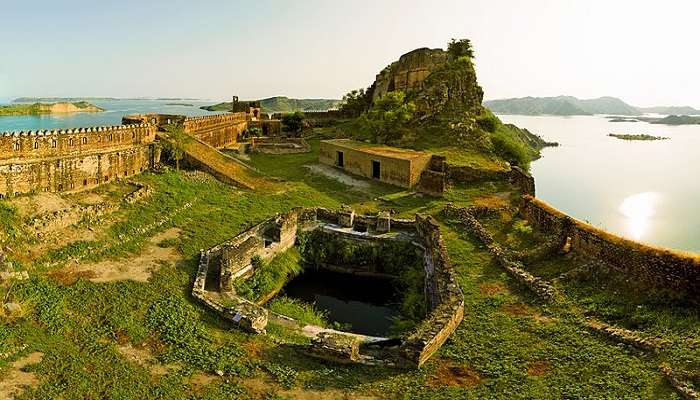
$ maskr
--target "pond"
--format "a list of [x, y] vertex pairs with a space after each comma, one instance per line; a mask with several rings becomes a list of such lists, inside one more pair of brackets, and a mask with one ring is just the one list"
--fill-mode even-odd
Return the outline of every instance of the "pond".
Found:
[[398, 304], [394, 281], [388, 278], [369, 277], [310, 268], [289, 282], [284, 289], [284, 294], [288, 297], [314, 304], [317, 309], [327, 314], [328, 321], [340, 323], [346, 330], [356, 333], [373, 336], [387, 336], [393, 323], [392, 318], [399, 316]]

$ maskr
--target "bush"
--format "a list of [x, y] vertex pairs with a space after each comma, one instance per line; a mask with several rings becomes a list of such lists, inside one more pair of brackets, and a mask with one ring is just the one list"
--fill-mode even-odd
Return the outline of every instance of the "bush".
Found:
[[483, 114], [477, 117], [476, 121], [480, 128], [490, 133], [495, 133], [499, 125], [499, 119], [493, 115], [489, 113], [490, 114]]
[[529, 165], [531, 157], [525, 145], [514, 137], [505, 132], [498, 130], [491, 135], [491, 141], [493, 145], [495, 153], [499, 156], [512, 164], [527, 168]]

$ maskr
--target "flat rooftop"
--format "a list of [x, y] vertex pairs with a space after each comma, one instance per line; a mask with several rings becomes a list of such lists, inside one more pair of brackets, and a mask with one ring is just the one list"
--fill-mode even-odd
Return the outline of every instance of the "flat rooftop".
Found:
[[415, 159], [419, 158], [430, 157], [430, 153], [381, 145], [362, 142], [349, 139], [333, 139], [321, 141], [323, 142], [335, 145], [339, 147], [356, 150], [371, 154], [400, 159]]

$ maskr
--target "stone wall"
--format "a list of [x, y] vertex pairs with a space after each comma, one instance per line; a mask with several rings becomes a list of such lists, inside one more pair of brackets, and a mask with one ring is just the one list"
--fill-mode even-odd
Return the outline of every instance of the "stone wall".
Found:
[[422, 171], [419, 183], [417, 190], [421, 192], [434, 196], [440, 196], [447, 190], [447, 179], [446, 170], [447, 168], [446, 157], [443, 156], [433, 155], [426, 169]]
[[237, 142], [240, 134], [248, 128], [248, 114], [244, 112], [239, 112], [235, 113], [207, 116], [186, 118], [182, 123], [186, 133], [190, 134], [199, 140], [216, 148], [221, 148], [233, 145]]
[[663, 290], [671, 290], [691, 299], [697, 299], [700, 292], [700, 256], [684, 253], [643, 244], [620, 237], [570, 217], [542, 201], [530, 196], [525, 196], [522, 211], [524, 217], [533, 225], [544, 232], [561, 234], [567, 237], [572, 250], [603, 261], [633, 279]]
[[535, 196], [535, 180], [528, 172], [517, 166], [513, 166], [510, 171], [509, 176], [511, 183], [520, 189], [522, 193], [528, 195]]
[[134, 125], [57, 130], [4, 133], [0, 138], [0, 195], [4, 196], [24, 193], [49, 192], [71, 192], [93, 188], [112, 179], [132, 176], [153, 167], [159, 163], [160, 149], [155, 143], [155, 126], [144, 124]]
[[437, 221], [432, 216], [424, 217], [416, 214], [415, 226], [422, 243], [425, 247], [424, 257], [425, 279], [425, 292], [429, 316], [408, 337], [400, 347], [399, 352], [409, 365], [419, 367], [435, 353], [457, 328], [463, 319], [464, 307], [463, 296], [444, 244]]

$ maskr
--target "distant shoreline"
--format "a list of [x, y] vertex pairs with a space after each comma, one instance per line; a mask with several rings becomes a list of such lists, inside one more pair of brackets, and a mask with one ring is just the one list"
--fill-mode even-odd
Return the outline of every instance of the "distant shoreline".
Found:
[[15, 104], [0, 106], [0, 116], [26, 116], [52, 114], [61, 114], [87, 112], [103, 112], [105, 110], [90, 103], [82, 101], [84, 102], [67, 102], [49, 103]]

